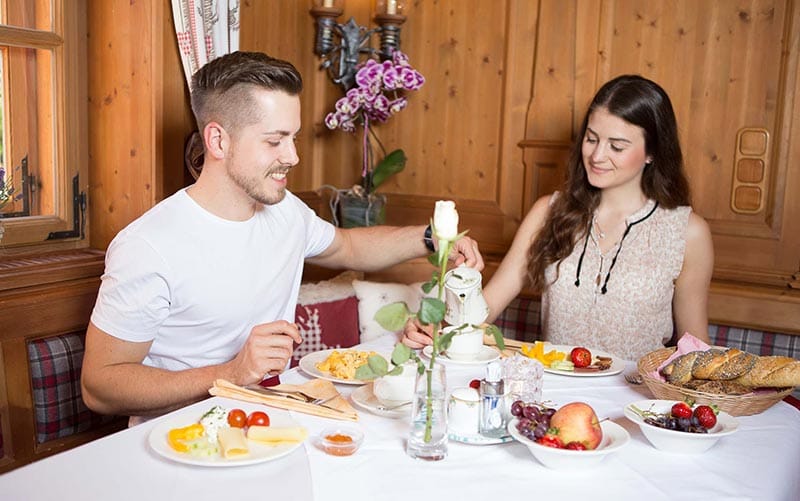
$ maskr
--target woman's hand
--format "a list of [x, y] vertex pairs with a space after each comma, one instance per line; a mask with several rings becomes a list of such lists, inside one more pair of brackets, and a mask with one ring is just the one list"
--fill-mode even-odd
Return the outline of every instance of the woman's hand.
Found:
[[415, 318], [413, 318], [408, 320], [404, 327], [403, 334], [401, 342], [412, 349], [419, 349], [424, 347], [433, 343], [432, 334], [433, 325], [423, 325]]

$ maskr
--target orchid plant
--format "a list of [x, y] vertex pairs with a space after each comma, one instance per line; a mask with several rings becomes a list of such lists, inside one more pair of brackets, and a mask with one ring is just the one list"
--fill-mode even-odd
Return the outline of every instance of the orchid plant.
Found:
[[[430, 280], [422, 285], [422, 290], [427, 294], [437, 286], [437, 297], [422, 297], [417, 313], [411, 312], [405, 302], [391, 303], [379, 309], [375, 315], [375, 319], [384, 329], [394, 332], [401, 330], [409, 319], [416, 318], [425, 325], [432, 325], [432, 349], [428, 369], [433, 369], [437, 357], [449, 347], [452, 337], [466, 326], [461, 326], [447, 333], [442, 334], [442, 324], [445, 316], [446, 306], [444, 300], [444, 281], [450, 254], [456, 241], [463, 237], [467, 232], [458, 233], [458, 223], [459, 217], [453, 201], [437, 201], [431, 225], [432, 231], [438, 242], [437, 252], [430, 255], [428, 259], [436, 268]], [[394, 366], [391, 370], [386, 360], [378, 354], [369, 357], [368, 362], [357, 370], [356, 379], [368, 380], [387, 375], [399, 375], [403, 370], [402, 366], [409, 360], [416, 361], [418, 375], [426, 374], [426, 365], [412, 349], [399, 342], [394, 348], [390, 359]], [[432, 372], [428, 370], [427, 375], [425, 443], [431, 441]], [[495, 325], [487, 325], [484, 332], [493, 336], [499, 349], [505, 349], [502, 333]]]
[[[424, 84], [425, 78], [409, 64], [408, 56], [399, 51], [394, 51], [391, 60], [380, 62], [371, 58], [362, 63], [355, 77], [355, 86], [347, 90], [345, 95], [336, 102], [334, 111], [328, 114], [325, 119], [325, 125], [330, 129], [341, 129], [347, 132], [355, 132], [358, 125], [363, 129], [362, 142], [362, 172], [361, 187], [364, 196], [370, 196], [387, 178], [405, 169], [406, 155], [402, 149], [397, 149], [387, 154], [385, 149], [373, 129], [373, 125], [386, 122], [390, 117], [404, 109], [409, 102], [403, 91], [416, 91]], [[376, 165], [373, 141], [377, 143], [383, 157]]]

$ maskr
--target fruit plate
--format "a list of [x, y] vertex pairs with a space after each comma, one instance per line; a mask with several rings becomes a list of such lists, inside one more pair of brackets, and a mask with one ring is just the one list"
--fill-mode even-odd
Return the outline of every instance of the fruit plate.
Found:
[[595, 450], [581, 450], [559, 449], [541, 445], [521, 435], [517, 429], [518, 419], [514, 417], [508, 426], [508, 430], [513, 438], [527, 446], [533, 456], [543, 465], [552, 469], [582, 469], [591, 467], [596, 465], [608, 455], [617, 451], [626, 445], [630, 440], [630, 435], [623, 427], [609, 420], [602, 421], [600, 425], [603, 433], [603, 439]]
[[668, 452], [691, 454], [704, 452], [717, 443], [719, 439], [738, 431], [738, 421], [729, 414], [723, 411], [718, 412], [716, 425], [706, 433], [693, 433], [675, 430], [670, 430], [646, 423], [642, 417], [633, 410], [632, 405], [643, 411], [649, 411], [657, 413], [669, 413], [676, 400], [662, 400], [653, 399], [634, 402], [625, 406], [624, 413], [627, 418], [637, 424], [648, 441], [657, 449]]
[[[599, 356], [604, 357], [612, 358], [612, 364], [610, 368], [606, 370], [589, 371], [575, 370], [570, 371], [566, 370], [552, 369], [548, 367], [544, 367], [544, 372], [561, 375], [577, 377], [601, 377], [615, 375], [623, 372], [626, 366], [625, 362], [620, 358], [603, 351], [591, 348], [587, 348], [591, 352], [593, 359]], [[570, 352], [577, 346], [565, 345], [553, 345], [546, 343], [543, 350], [547, 352], [554, 350], [566, 352], [568, 361]]]

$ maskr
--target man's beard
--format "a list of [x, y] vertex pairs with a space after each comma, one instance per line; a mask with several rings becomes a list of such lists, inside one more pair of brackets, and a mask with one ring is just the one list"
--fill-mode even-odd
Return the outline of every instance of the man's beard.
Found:
[[[233, 181], [238, 186], [250, 197], [260, 203], [266, 205], [273, 205], [278, 203], [284, 199], [286, 192], [285, 187], [280, 187], [275, 194], [269, 194], [264, 187], [262, 181], [257, 178], [251, 177], [246, 177], [230, 168], [233, 159], [228, 160], [227, 170], [228, 174]], [[265, 177], [267, 177], [274, 172], [284, 170], [280, 168], [275, 168], [269, 170]]]

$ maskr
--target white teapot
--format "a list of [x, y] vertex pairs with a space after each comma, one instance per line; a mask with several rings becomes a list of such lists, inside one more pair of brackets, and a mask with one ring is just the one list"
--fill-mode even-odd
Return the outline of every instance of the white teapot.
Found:
[[474, 325], [481, 325], [489, 315], [489, 307], [482, 293], [482, 274], [473, 268], [462, 265], [448, 272], [445, 276], [444, 282], [446, 297], [446, 305], [445, 320], [451, 325], [458, 326], [466, 323]]

